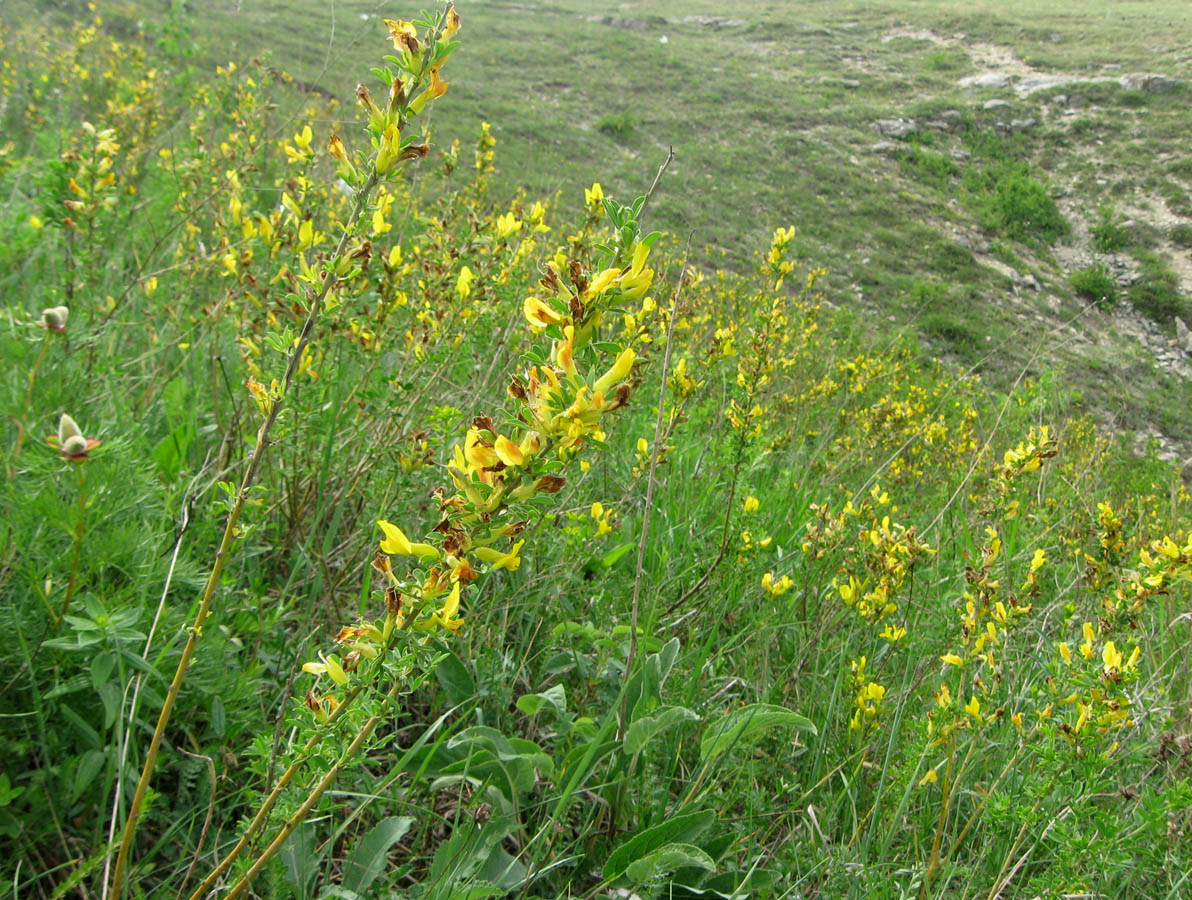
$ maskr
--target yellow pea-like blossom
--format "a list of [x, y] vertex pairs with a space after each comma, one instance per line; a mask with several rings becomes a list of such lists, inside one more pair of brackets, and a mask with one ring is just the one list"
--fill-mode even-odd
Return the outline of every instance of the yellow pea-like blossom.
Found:
[[398, 526], [384, 520], [378, 520], [377, 524], [385, 534], [385, 539], [380, 542], [380, 550], [384, 553], [391, 555], [408, 555], [422, 558], [431, 557], [437, 558], [440, 554], [439, 549], [429, 544], [420, 542], [411, 542]]
[[477, 547], [473, 552], [477, 558], [489, 565], [492, 570], [503, 569], [513, 571], [519, 568], [521, 563], [519, 552], [525, 541], [520, 539], [509, 551], [503, 553], [491, 547]]
[[500, 461], [510, 467], [519, 467], [525, 464], [527, 454], [516, 444], [503, 435], [498, 435], [494, 443], [493, 450]]

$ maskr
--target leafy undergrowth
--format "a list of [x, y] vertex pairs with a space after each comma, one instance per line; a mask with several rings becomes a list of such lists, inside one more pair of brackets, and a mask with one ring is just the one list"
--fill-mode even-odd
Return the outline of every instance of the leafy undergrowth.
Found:
[[[390, 27], [401, 92], [376, 83], [353, 122], [349, 111], [308, 101], [284, 73], [247, 61], [202, 79], [164, 69], [137, 43], [88, 20], [51, 35], [34, 26], [4, 34], [3, 117], [11, 142], [0, 157], [5, 433], [0, 621], [4, 625], [0, 829], [8, 846], [0, 879], [15, 896], [133, 895], [252, 889], [266, 897], [741, 897], [1182, 896], [1191, 870], [1188, 693], [1189, 498], [1176, 471], [1123, 453], [1050, 386], [1024, 378], [1005, 395], [895, 339], [878, 346], [823, 294], [823, 270], [792, 263], [793, 228], [778, 228], [748, 275], [685, 267], [679, 243], [647, 233], [649, 203], [620, 204], [587, 187], [577, 223], [558, 221], [554, 199], [498, 195], [491, 186], [500, 151], [487, 127], [470, 150], [436, 147], [409, 121], [443, 96], [451, 16]], [[173, 714], [158, 719], [179, 671]]]

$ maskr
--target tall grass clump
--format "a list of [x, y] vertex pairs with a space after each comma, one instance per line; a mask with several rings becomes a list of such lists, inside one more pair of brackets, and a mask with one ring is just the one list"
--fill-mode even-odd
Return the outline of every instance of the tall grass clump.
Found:
[[5, 472], [0, 568], [3, 715], [0, 719], [0, 875], [19, 897], [665, 897], [1181, 895], [1187, 891], [1189, 779], [1185, 598], [1192, 568], [1187, 492], [1176, 470], [1128, 455], [1051, 384], [1021, 376], [1006, 395], [892, 335], [877, 343], [834, 298], [824, 269], [794, 259], [795, 226], [777, 226], [748, 271], [707, 270], [647, 223], [667, 169], [631, 203], [575, 185], [576, 222], [558, 222], [554, 199], [497, 195], [498, 146], [491, 125], [448, 143], [425, 123], [434, 104], [452, 102], [451, 64], [468, 33], [453, 7], [385, 24], [386, 53], [350, 110], [301, 92], [286, 72], [244, 59], [198, 74], [179, 65], [180, 45], [111, 30], [97, 13], [59, 28], [38, 22], [5, 30], [0, 224]]

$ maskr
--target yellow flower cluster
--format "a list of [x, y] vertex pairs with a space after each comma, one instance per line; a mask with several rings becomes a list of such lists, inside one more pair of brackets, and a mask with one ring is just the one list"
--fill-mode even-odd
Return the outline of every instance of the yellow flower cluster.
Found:
[[854, 709], [849, 722], [849, 730], [860, 735], [876, 727], [879, 715], [886, 692], [886, 688], [875, 681], [867, 671], [868, 660], [866, 656], [862, 656], [857, 659], [852, 660], [850, 664], [854, 694]]

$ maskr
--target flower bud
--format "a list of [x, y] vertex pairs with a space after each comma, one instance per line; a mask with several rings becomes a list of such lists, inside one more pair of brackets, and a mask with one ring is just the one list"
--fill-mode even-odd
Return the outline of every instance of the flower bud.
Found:
[[82, 433], [79, 427], [72, 417], [66, 414], [62, 414], [59, 424], [58, 433], [58, 438], [59, 442], [64, 448], [68, 440], [72, 438], [82, 438]]
[[57, 307], [42, 309], [41, 325], [52, 331], [61, 332], [65, 330], [65, 326], [69, 315], [69, 309], [65, 306], [57, 306]]
[[61, 447], [62, 453], [68, 456], [75, 457], [81, 456], [85, 454], [88, 448], [87, 440], [81, 435], [73, 435], [61, 442]]

